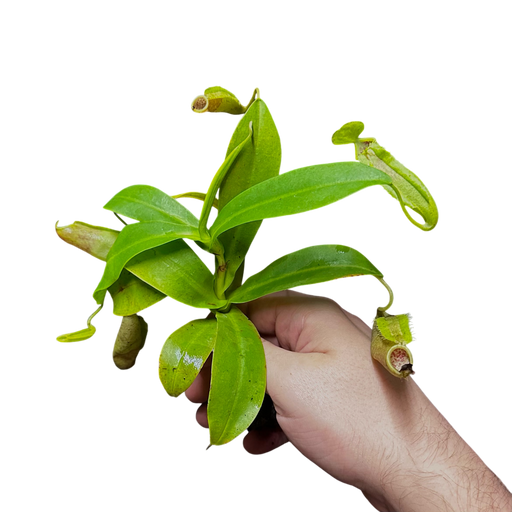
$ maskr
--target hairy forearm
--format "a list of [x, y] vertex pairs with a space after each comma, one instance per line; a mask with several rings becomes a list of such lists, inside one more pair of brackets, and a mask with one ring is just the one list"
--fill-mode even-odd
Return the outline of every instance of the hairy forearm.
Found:
[[410, 512], [432, 512], [436, 511], [451, 512], [471, 512], [475, 511], [498, 512], [512, 512], [512, 499], [510, 494], [502, 483], [482, 462], [469, 459], [467, 463], [460, 459], [450, 466], [432, 465], [429, 469], [423, 468], [412, 470], [390, 472], [387, 479], [382, 487], [385, 491], [385, 499], [392, 511]]
[[393, 464], [389, 464], [381, 473], [380, 484], [382, 495], [390, 511], [411, 512], [482, 512], [512, 512], [512, 496], [499, 479], [464, 441], [438, 411], [429, 403], [420, 412], [420, 421], [400, 444]]

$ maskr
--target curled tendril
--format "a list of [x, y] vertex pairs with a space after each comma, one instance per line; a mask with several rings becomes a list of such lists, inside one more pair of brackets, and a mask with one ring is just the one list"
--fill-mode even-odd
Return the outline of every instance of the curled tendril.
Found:
[[375, 307], [376, 310], [381, 311], [392, 311], [395, 306], [396, 302], [396, 293], [395, 288], [391, 282], [381, 277], [374, 276], [373, 279], [384, 291], [386, 295], [386, 301], [382, 304], [377, 304]]
[[[178, 199], [182, 201], [194, 201], [198, 203], [203, 203], [206, 196], [206, 191], [201, 189], [195, 188], [188, 188], [190, 189], [182, 190], [179, 192], [174, 192], [171, 194], [174, 199]], [[212, 206], [216, 213], [219, 211], [219, 203], [216, 197], [215, 199], [214, 197]]]

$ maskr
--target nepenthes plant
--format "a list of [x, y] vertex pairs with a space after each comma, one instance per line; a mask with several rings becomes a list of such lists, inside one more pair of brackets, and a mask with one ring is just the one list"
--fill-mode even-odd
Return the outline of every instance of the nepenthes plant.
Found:
[[[107, 291], [112, 296], [114, 314], [123, 317], [113, 352], [114, 363], [121, 369], [131, 368], [145, 342], [149, 326], [138, 313], [168, 296], [193, 307], [209, 310], [207, 316], [190, 322], [173, 332], [165, 342], [161, 352], [159, 370], [161, 382], [169, 395], [178, 396], [189, 387], [208, 358], [212, 355], [211, 384], [207, 410], [211, 446], [229, 442], [250, 426], [258, 415], [265, 397], [266, 371], [263, 347], [257, 329], [237, 306], [274, 292], [349, 276], [372, 275], [389, 291], [389, 304], [377, 309], [370, 354], [398, 378], [405, 378], [412, 373], [413, 357], [407, 345], [412, 340], [408, 315], [390, 315], [387, 311], [393, 303], [393, 295], [381, 272], [363, 255], [356, 250], [342, 245], [317, 245], [284, 255], [256, 274], [243, 280], [244, 261], [263, 219], [295, 214], [325, 206], [370, 186], [381, 185], [398, 202], [407, 218], [423, 231], [433, 229], [439, 219], [436, 204], [423, 182], [372, 138], [360, 138], [364, 125], [360, 122], [348, 122], [332, 135], [333, 144], [355, 144], [357, 161], [312, 165], [280, 174], [281, 150], [279, 135], [269, 110], [256, 89], [248, 105], [244, 107], [233, 94], [220, 87], [212, 87], [192, 102], [194, 112], [223, 112], [242, 116], [229, 143], [225, 159], [218, 169], [206, 193], [196, 192], [171, 195], [149, 185], [134, 185], [121, 190], [103, 207], [114, 213], [124, 225], [120, 231], [78, 222], [55, 229], [63, 240], [106, 262], [103, 275], [93, 294], [99, 307], [89, 318], [85, 329], [57, 337], [62, 343], [87, 339], [96, 332], [91, 320], [103, 306]], [[204, 202], [199, 220], [179, 202], [179, 198], [195, 198]], [[191, 247], [192, 242], [215, 258], [215, 273], [211, 272]], [[219, 210], [215, 222], [208, 223], [212, 208]], [[422, 216], [423, 224], [412, 218], [409, 209]], [[137, 222], [127, 223], [123, 217]]]

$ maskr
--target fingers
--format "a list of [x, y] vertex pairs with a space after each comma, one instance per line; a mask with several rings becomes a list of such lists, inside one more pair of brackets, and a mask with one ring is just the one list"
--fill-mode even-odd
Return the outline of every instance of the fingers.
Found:
[[295, 298], [304, 295], [297, 292], [287, 290], [274, 293], [248, 303], [237, 305], [246, 316], [251, 319], [261, 336], [268, 340], [276, 337], [276, 323], [278, 315], [285, 304], [289, 304], [288, 298]]
[[196, 419], [200, 426], [205, 427], [203, 428], [208, 428], [207, 409], [207, 403], [203, 403], [198, 409], [196, 413]]
[[355, 327], [369, 339], [371, 335], [371, 327], [365, 319], [352, 311], [334, 297], [302, 290], [284, 290], [237, 306], [251, 321], [256, 327], [261, 337], [280, 347], [293, 352], [329, 352], [329, 345], [322, 343], [322, 336], [318, 337], [318, 332], [324, 332], [334, 328], [343, 333], [349, 325], [351, 329]]
[[185, 392], [186, 397], [192, 402], [197, 403], [202, 403], [207, 401], [209, 392], [210, 383], [211, 375], [211, 371], [212, 355], [210, 355], [198, 375], [187, 390]]
[[262, 337], [273, 342], [279, 346], [291, 351], [297, 351], [297, 343], [301, 335], [306, 319], [311, 314], [311, 309], [320, 298], [306, 295], [293, 291], [288, 290], [274, 294], [268, 295], [245, 305], [245, 313], [256, 327]]
[[288, 445], [288, 439], [283, 431], [279, 427], [271, 429], [253, 430], [252, 432], [248, 432], [240, 441], [240, 447], [245, 454], [250, 457], [264, 457], [280, 450]]
[[[247, 452], [257, 455], [269, 452], [288, 442], [288, 439], [282, 430], [278, 427], [273, 429], [253, 430], [246, 435], [243, 441], [243, 445]], [[207, 410], [207, 404], [203, 403], [198, 409], [196, 413], [196, 419], [200, 426], [208, 429]]]
[[[238, 306], [253, 323], [259, 332], [262, 339], [267, 368], [267, 393], [272, 397], [278, 417], [283, 419], [300, 417], [296, 397], [305, 395], [302, 391], [303, 376], [329, 368], [330, 361], [335, 361], [337, 355], [343, 354], [343, 358], [365, 346], [371, 334], [371, 329], [359, 318], [345, 311], [336, 303], [323, 297], [312, 296], [292, 291], [286, 290]], [[200, 372], [185, 394], [190, 401], [200, 404], [196, 414], [196, 420], [203, 428], [208, 428], [207, 407], [211, 375], [212, 356], [210, 355]], [[244, 447], [250, 454], [264, 454], [284, 444], [289, 440], [280, 427], [261, 430], [253, 430], [244, 438]]]

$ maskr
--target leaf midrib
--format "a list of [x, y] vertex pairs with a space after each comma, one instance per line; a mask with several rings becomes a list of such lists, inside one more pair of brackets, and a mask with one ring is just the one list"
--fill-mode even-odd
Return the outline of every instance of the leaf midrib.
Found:
[[[116, 254], [113, 255], [111, 259], [107, 259], [107, 263], [110, 263], [112, 261], [116, 261], [118, 257], [124, 254], [124, 253], [138, 244], [145, 242], [152, 239], [159, 239], [168, 235], [173, 232], [170, 230], [157, 235], [151, 235], [144, 237], [140, 237], [131, 244], [120, 251]], [[175, 233], [177, 238], [185, 236], [188, 234], [193, 235], [194, 233], [194, 228], [188, 233]], [[162, 242], [162, 243], [146, 249], [147, 250], [158, 247], [166, 242]], [[173, 223], [167, 223], [171, 225]], [[134, 257], [139, 254], [132, 256]], [[162, 220], [158, 222], [163, 222]], [[185, 226], [188, 224], [184, 224]]]
[[[165, 238], [173, 230], [171, 229], [167, 230], [169, 231], [165, 231], [159, 235], [150, 235], [143, 237], [140, 236], [133, 240], [133, 242], [129, 245], [125, 247], [120, 251], [116, 253], [109, 259], [108, 254], [107, 257], [106, 268], [108, 269], [110, 263], [110, 268], [112, 268], [119, 258], [136, 245], [149, 240]], [[149, 247], [137, 253], [132, 256], [133, 258], [146, 250], [153, 249], [168, 242], [170, 242], [173, 240], [168, 240], [151, 247]], [[150, 224], [154, 222], [159, 223], [168, 224], [175, 227], [177, 223], [166, 221], [149, 221], [146, 223]], [[177, 235], [175, 239], [186, 238], [187, 233], [181, 233]], [[189, 226], [188, 224], [184, 224], [184, 226]], [[143, 222], [136, 224], [144, 224]], [[132, 259], [130, 258], [126, 263]], [[111, 253], [109, 250], [109, 256]]]
[[[139, 204], [148, 207], [153, 210], [162, 213], [166, 216], [172, 218], [176, 218], [180, 224], [188, 225], [188, 221], [187, 221], [170, 213], [161, 208], [156, 207], [153, 203], [143, 201], [137, 198], [135, 198], [125, 195], [118, 195], [118, 197], [125, 200], [129, 202]], [[193, 219], [198, 222], [192, 214], [190, 214]]]
[[[233, 416], [233, 412], [235, 408], [235, 404], [238, 403], [238, 391], [240, 388], [240, 384], [241, 380], [240, 377], [242, 370], [243, 365], [239, 364], [237, 368], [237, 377], [236, 381], [237, 383], [236, 387], [235, 398], [232, 402], [230, 411], [224, 424], [224, 426], [222, 431], [218, 438], [218, 441], [222, 439], [226, 431], [231, 418]], [[230, 318], [228, 319], [234, 330], [236, 333], [236, 327]], [[242, 346], [242, 344], [237, 344], [237, 346]], [[242, 357], [239, 359], [244, 360]], [[245, 350], [242, 352], [246, 352]]]
[[[335, 267], [336, 268], [342, 267], [345, 265], [322, 265], [312, 268], [308, 269], [304, 269], [297, 271], [293, 271], [285, 274], [281, 274], [280, 276], [263, 282], [247, 288], [244, 292], [248, 291], [253, 291], [265, 285], [288, 277], [294, 275], [298, 275], [310, 273], [315, 272], [319, 270], [327, 269]], [[365, 267], [358, 265], [351, 265], [351, 268], [364, 270]], [[362, 273], [364, 274], [350, 274], [353, 275], [376, 275], [374, 274]], [[235, 294], [229, 300], [236, 299]], [[339, 278], [348, 277], [346, 276], [340, 276]], [[240, 287], [237, 291], [242, 289], [244, 287]], [[243, 296], [243, 293], [238, 294]], [[301, 286], [300, 284], [295, 286]]]
[[[254, 204], [244, 209], [243, 208], [234, 213], [217, 226], [213, 225], [216, 229], [212, 231], [212, 236], [214, 237], [218, 236], [220, 229], [230, 222], [233, 218], [238, 217], [252, 210], [277, 201], [278, 200], [302, 193], [306, 193], [312, 190], [325, 189], [323, 188], [333, 187], [341, 183], [332, 183], [312, 186], [298, 190], [285, 193], [278, 198], [274, 198], [258, 202], [255, 206]], [[340, 182], [344, 184], [360, 183], [363, 180], [352, 180]], [[253, 220], [259, 220], [258, 218]]]

